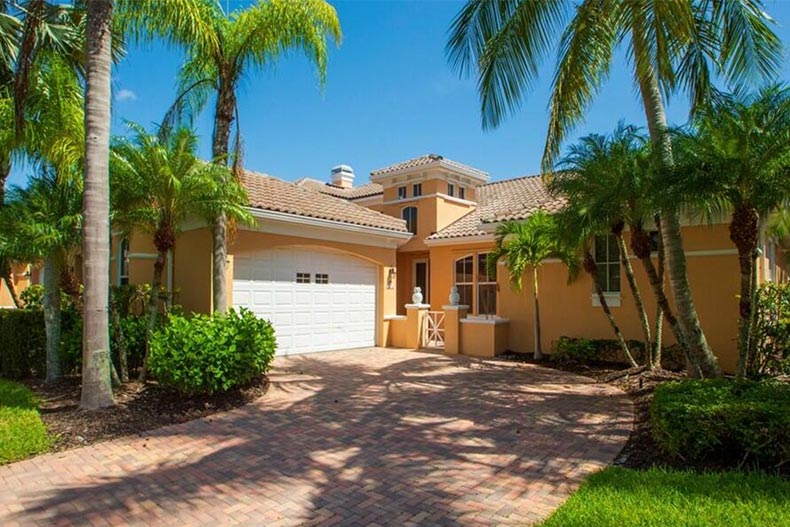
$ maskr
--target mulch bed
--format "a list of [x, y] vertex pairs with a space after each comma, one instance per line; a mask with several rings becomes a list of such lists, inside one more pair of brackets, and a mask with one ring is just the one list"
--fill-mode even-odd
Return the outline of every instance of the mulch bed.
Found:
[[95, 411], [87, 411], [79, 409], [80, 391], [80, 377], [73, 376], [53, 385], [34, 380], [26, 383], [41, 400], [40, 414], [54, 440], [53, 451], [59, 451], [130, 435], [138, 435], [146, 431], [173, 424], [181, 423], [242, 406], [260, 397], [267, 391], [270, 382], [262, 376], [247, 387], [220, 394], [188, 397], [161, 387], [154, 382], [141, 384], [133, 380], [114, 390], [117, 406]]

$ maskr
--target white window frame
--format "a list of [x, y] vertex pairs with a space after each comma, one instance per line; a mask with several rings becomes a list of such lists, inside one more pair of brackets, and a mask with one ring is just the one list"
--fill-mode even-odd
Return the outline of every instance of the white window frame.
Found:
[[403, 200], [407, 198], [407, 187], [405, 186], [401, 186], [397, 187], [397, 194], [398, 200]]
[[465, 187], [461, 186], [459, 186], [458, 189], [458, 198], [463, 200], [466, 199], [465, 194]]
[[[598, 243], [593, 243], [593, 251], [596, 264], [596, 269], [600, 265], [610, 266], [616, 264], [620, 275], [618, 280], [619, 290], [610, 290], [609, 275], [609, 271], [607, 271], [605, 284], [601, 284], [608, 307], [620, 307], [622, 300], [622, 272], [619, 251], [619, 246], [617, 246], [618, 254], [617, 261], [609, 260], [609, 244], [618, 242], [612, 234], [605, 236], [596, 236], [596, 238], [604, 237], [607, 241], [607, 250], [603, 261], [599, 259], [598, 251], [596, 249]], [[601, 307], [600, 299], [594, 289], [592, 295], [592, 305], [595, 307]]]
[[[499, 298], [497, 284], [498, 270], [498, 266], [495, 266], [494, 271], [494, 277], [493, 282], [489, 280], [488, 274], [486, 271], [486, 281], [480, 281], [479, 278], [482, 274], [479, 268], [480, 264], [480, 257], [485, 255], [486, 265], [489, 252], [480, 252], [475, 254], [474, 265], [475, 269], [474, 279], [476, 283], [475, 288], [476, 293], [475, 301], [476, 305], [475, 314], [490, 316], [495, 316], [498, 312], [498, 306]], [[480, 290], [481, 286], [492, 286], [493, 284], [495, 291], [495, 300], [493, 308], [493, 313], [489, 313], [481, 314], [480, 301], [481, 297]]]
[[308, 284], [312, 283], [311, 274], [312, 273], [302, 272], [297, 272], [296, 274], [296, 278], [295, 280], [297, 284]]
[[455, 186], [453, 183], [449, 183], [448, 181], [447, 188], [447, 192], [448, 196], [453, 197], [455, 196]]
[[[453, 285], [457, 287], [462, 286], [470, 286], [471, 296], [468, 303], [470, 308], [474, 314], [475, 308], [475, 253], [469, 253], [471, 254], [466, 254], [457, 258], [453, 261]], [[471, 282], [459, 282], [458, 277], [457, 266], [460, 261], [468, 259], [466, 258], [471, 258], [471, 270], [469, 274], [471, 275]]]
[[329, 275], [326, 273], [316, 273], [315, 275], [315, 279], [314, 283], [317, 284], [321, 285], [325, 285], [329, 284]]
[[118, 279], [117, 281], [118, 285], [129, 285], [129, 256], [130, 243], [128, 238], [124, 238], [119, 241], [118, 260]]
[[422, 184], [420, 183], [416, 183], [412, 185], [412, 196], [414, 197], [418, 197], [422, 196]]

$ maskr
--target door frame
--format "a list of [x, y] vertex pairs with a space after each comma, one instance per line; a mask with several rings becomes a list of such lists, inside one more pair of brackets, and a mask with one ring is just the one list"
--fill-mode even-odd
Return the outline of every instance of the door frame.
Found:
[[417, 258], [412, 261], [412, 289], [417, 286], [417, 263], [425, 263], [425, 285], [426, 283], [425, 291], [423, 291], [423, 303], [430, 304], [430, 298], [429, 294], [430, 290], [430, 262], [429, 258]]

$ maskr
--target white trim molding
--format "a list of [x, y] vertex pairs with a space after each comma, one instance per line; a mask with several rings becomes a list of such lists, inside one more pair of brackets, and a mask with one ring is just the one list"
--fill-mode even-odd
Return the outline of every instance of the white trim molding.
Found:
[[424, 239], [424, 243], [429, 247], [436, 246], [465, 245], [478, 242], [481, 243], [491, 243], [495, 241], [495, 235], [468, 235], [466, 236], [462, 236], [450, 238]]
[[239, 226], [241, 229], [303, 238], [342, 242], [388, 248], [397, 248], [404, 244], [413, 237], [412, 233], [396, 231], [375, 227], [351, 224], [338, 221], [315, 218], [287, 213], [251, 208], [246, 209], [258, 220], [256, 227]]
[[[610, 307], [620, 307], [622, 300], [622, 294], [619, 292], [604, 292], [604, 296], [607, 304]], [[596, 293], [592, 293], [592, 307], [601, 307], [600, 299]]]
[[471, 201], [448, 195], [448, 194], [437, 192], [430, 194], [426, 194], [400, 199], [396, 199], [382, 202], [383, 205], [394, 205], [408, 203], [430, 198], [441, 198], [446, 201], [469, 206], [477, 206], [476, 202]]
[[507, 318], [500, 317], [486, 318], [482, 318], [482, 316], [472, 316], [466, 318], [460, 319], [460, 322], [464, 324], [480, 324], [497, 325], [506, 324], [511, 321]]

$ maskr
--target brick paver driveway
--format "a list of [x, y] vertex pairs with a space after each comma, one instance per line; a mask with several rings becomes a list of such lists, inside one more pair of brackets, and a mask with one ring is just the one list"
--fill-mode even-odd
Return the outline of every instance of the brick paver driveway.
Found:
[[256, 402], [231, 412], [153, 431], [142, 436], [117, 440], [0, 467], [0, 526], [19, 525], [238, 525], [439, 526], [528, 525], [554, 509], [586, 475], [610, 462], [618, 454], [632, 427], [632, 407], [624, 393], [577, 376], [526, 365], [450, 358], [434, 354], [382, 349], [320, 353], [277, 360], [269, 393]]

